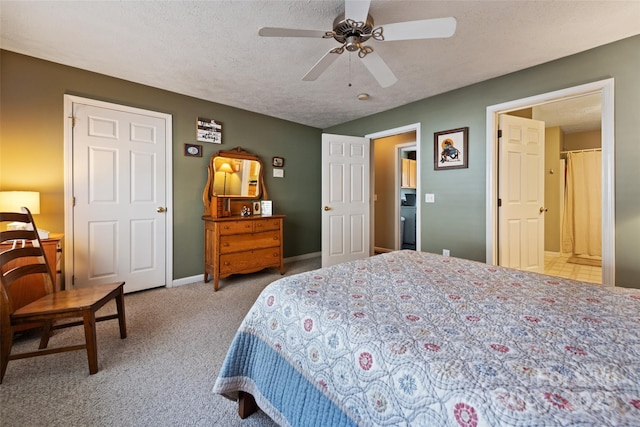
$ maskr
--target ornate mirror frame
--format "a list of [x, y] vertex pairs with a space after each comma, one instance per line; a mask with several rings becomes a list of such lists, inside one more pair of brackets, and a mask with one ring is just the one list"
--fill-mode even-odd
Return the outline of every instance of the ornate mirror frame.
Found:
[[[229, 216], [237, 213], [242, 209], [242, 205], [246, 205], [247, 200], [251, 206], [251, 201], [269, 197], [264, 182], [264, 165], [259, 157], [239, 147], [229, 150], [221, 150], [212, 155], [209, 160], [207, 181], [203, 193], [203, 203], [205, 207], [204, 216], [210, 216], [215, 218]], [[255, 186], [256, 191], [243, 194], [227, 194], [227, 181], [229, 174], [235, 175], [243, 166], [248, 167], [245, 161], [256, 162], [259, 167], [257, 177], [247, 177], [247, 187]], [[224, 178], [223, 194], [218, 194], [220, 186], [216, 179], [220, 179], [220, 173]], [[238, 210], [234, 208], [240, 206]]]

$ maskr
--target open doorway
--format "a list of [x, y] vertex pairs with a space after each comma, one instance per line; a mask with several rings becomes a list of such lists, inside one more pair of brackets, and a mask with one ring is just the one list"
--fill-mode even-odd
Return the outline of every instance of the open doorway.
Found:
[[[613, 78], [602, 81], [498, 105], [487, 108], [487, 263], [498, 264], [498, 191], [499, 171], [497, 158], [498, 148], [497, 139], [498, 119], [501, 114], [523, 109], [541, 107], [565, 100], [594, 95], [600, 97], [600, 146], [602, 161], [599, 173], [601, 177], [601, 248], [602, 258], [601, 283], [612, 287], [614, 283], [614, 202], [613, 181], [614, 173], [613, 150], [614, 146], [613, 125]], [[555, 233], [559, 240], [561, 234]], [[559, 195], [556, 203], [560, 204]], [[549, 169], [545, 171], [549, 176]], [[570, 151], [574, 149], [570, 149], [561, 151]]]
[[[382, 253], [403, 248], [403, 240], [411, 241], [411, 248], [419, 250], [420, 246], [420, 207], [418, 201], [420, 174], [419, 160], [420, 156], [420, 148], [418, 142], [420, 138], [420, 124], [414, 124], [365, 136], [371, 139], [372, 160], [371, 189], [372, 210], [371, 233], [372, 253]], [[412, 182], [405, 181], [405, 188], [402, 188], [402, 170], [403, 158], [407, 167], [407, 160], [412, 160], [414, 168]], [[407, 221], [402, 221], [401, 209], [408, 209], [409, 202], [413, 202], [410, 225], [412, 238], [403, 236]]]
[[[540, 206], [539, 212], [534, 212], [532, 216], [541, 218], [543, 225], [540, 229], [540, 253], [539, 272], [551, 275], [595, 283], [601, 283], [602, 278], [601, 261], [602, 251], [601, 198], [601, 146], [601, 93], [595, 93], [564, 99], [502, 114], [500, 122], [504, 121], [503, 116], [513, 116], [544, 123], [544, 155], [540, 164], [542, 189], [540, 204], [533, 207], [534, 211]], [[499, 212], [499, 223], [505, 219], [500, 216], [510, 203], [501, 197], [503, 203]], [[529, 226], [522, 240], [530, 241], [533, 228]], [[499, 179], [504, 176], [506, 170], [502, 167]], [[506, 128], [503, 133], [503, 139], [510, 132]], [[520, 267], [504, 264], [500, 256], [500, 265]], [[501, 145], [509, 143], [502, 140]]]

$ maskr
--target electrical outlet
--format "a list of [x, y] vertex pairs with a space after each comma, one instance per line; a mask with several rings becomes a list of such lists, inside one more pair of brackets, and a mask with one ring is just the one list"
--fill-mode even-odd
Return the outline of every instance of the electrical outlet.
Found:
[[450, 256], [450, 250], [447, 249], [443, 249], [443, 256], [448, 257]]

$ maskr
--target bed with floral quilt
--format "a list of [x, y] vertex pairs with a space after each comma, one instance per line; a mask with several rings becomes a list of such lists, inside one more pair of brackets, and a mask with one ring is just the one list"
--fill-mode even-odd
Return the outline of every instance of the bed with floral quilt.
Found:
[[456, 258], [402, 250], [279, 279], [264, 289], [239, 328], [214, 386], [214, 392], [232, 399], [251, 399], [278, 424], [285, 426], [567, 426], [640, 425], [640, 290], [608, 287], [494, 266]]

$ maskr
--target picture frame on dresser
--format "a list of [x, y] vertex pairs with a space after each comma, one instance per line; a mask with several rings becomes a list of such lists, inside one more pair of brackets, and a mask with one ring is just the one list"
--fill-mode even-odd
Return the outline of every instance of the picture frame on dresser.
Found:
[[261, 215], [264, 216], [271, 216], [273, 213], [273, 208], [272, 201], [270, 200], [263, 200], [260, 202], [261, 208]]

